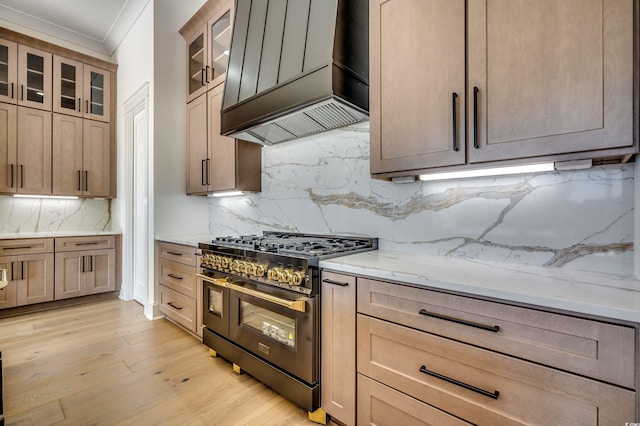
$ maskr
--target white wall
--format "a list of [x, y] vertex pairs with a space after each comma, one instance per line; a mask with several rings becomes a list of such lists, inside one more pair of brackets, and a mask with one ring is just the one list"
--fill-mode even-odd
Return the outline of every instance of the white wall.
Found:
[[178, 31], [187, 21], [205, 2], [204, 0], [155, 0], [154, 83], [154, 157], [154, 195], [155, 235], [182, 235], [203, 234], [208, 231], [208, 208], [206, 198], [186, 196], [186, 64], [186, 43]]

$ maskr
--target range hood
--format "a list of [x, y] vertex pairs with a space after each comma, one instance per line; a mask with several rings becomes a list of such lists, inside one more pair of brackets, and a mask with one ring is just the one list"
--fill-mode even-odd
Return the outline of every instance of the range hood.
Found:
[[221, 134], [267, 145], [278, 143], [367, 120], [369, 104], [368, 5], [368, 0], [237, 0], [228, 68], [226, 76], [221, 122]]

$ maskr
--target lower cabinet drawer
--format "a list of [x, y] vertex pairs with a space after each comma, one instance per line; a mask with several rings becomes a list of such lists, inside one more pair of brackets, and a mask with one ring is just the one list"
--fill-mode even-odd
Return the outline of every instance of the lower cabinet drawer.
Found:
[[405, 426], [429, 426], [433, 425], [444, 426], [464, 426], [470, 424], [422, 402], [366, 377], [358, 374], [357, 381], [358, 390], [357, 407], [358, 416], [357, 423], [361, 425], [392, 426], [400, 425]]
[[164, 259], [159, 259], [159, 283], [192, 298], [196, 298], [196, 268], [188, 265]]
[[357, 319], [358, 358], [357, 363], [358, 372], [469, 422], [477, 424], [542, 424], [615, 425], [638, 421], [635, 392], [472, 346], [406, 327], [358, 314]]
[[635, 363], [636, 357], [635, 328], [487, 301], [420, 288], [411, 287], [368, 279], [358, 278], [358, 311], [367, 315], [514, 356], [625, 387], [635, 388]]
[[160, 305], [159, 309], [172, 320], [180, 324], [187, 329], [195, 333], [196, 331], [196, 300], [186, 296], [160, 284], [159, 288], [160, 294]]

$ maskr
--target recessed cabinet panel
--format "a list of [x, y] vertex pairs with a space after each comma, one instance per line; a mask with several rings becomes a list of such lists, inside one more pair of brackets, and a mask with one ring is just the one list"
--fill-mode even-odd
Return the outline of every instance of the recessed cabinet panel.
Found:
[[17, 128], [17, 106], [3, 103], [0, 103], [0, 192], [7, 193], [15, 193], [17, 186]]
[[110, 249], [104, 250], [95, 250], [87, 251], [88, 263], [89, 261], [86, 288], [86, 294], [94, 294], [114, 291], [116, 286], [115, 273], [115, 250]]
[[29, 108], [18, 107], [18, 158], [16, 170], [17, 193], [45, 195], [51, 194], [52, 188], [51, 184], [52, 148], [52, 116], [50, 111], [42, 111]]
[[187, 194], [191, 194], [206, 193], [210, 179], [208, 172], [209, 162], [207, 161], [208, 157], [207, 116], [207, 97], [204, 95], [187, 104], [187, 186], [186, 190]]
[[83, 120], [83, 148], [82, 152], [83, 162], [82, 188], [84, 196], [97, 197], [108, 197], [110, 192], [110, 167], [111, 163], [110, 154], [111, 150], [110, 127], [109, 123], [98, 122], [91, 120]]
[[82, 196], [83, 163], [82, 158], [83, 132], [82, 128], [83, 122], [82, 118], [58, 114], [53, 114], [53, 194], [58, 195]]
[[370, 45], [371, 59], [371, 173], [379, 173], [413, 169], [427, 166], [465, 164], [465, 130], [464, 121], [465, 87], [464, 59], [465, 55], [465, 2], [461, 0], [394, 0], [386, 1], [372, 0], [370, 9], [371, 37]]
[[211, 185], [210, 190], [214, 191], [227, 190], [233, 190], [237, 186], [236, 177], [236, 164], [237, 160], [236, 143], [236, 139], [224, 136], [220, 134], [221, 124], [221, 119], [220, 115], [223, 93], [223, 85], [218, 88], [213, 90], [208, 93], [209, 123], [209, 141], [211, 149], [210, 156], [210, 163]]
[[469, 118], [478, 117], [478, 124], [471, 123], [470, 131], [476, 132], [479, 148], [469, 148], [469, 161], [474, 162], [633, 146], [633, 2], [625, 0], [545, 0], [541, 1], [471, 0], [469, 4], [469, 95]]
[[17, 101], [17, 44], [8, 40], [0, 39], [0, 102], [6, 102], [15, 104]]
[[86, 295], [86, 282], [85, 273], [87, 266], [86, 257], [83, 252], [68, 252], [64, 253], [55, 253], [56, 270], [55, 287], [55, 299], [58, 300]]
[[47, 254], [36, 254], [19, 256], [19, 268], [16, 264], [15, 273], [18, 274], [18, 267], [20, 276], [17, 286], [17, 302], [18, 306], [26, 305], [50, 301], [54, 300], [54, 255], [51, 253]]

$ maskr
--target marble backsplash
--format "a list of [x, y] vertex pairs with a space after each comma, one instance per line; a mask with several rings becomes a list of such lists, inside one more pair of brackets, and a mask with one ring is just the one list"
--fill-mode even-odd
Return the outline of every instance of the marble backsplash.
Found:
[[586, 170], [433, 182], [398, 184], [371, 179], [369, 173], [368, 122], [327, 133], [263, 148], [263, 192], [239, 197], [209, 198], [210, 232], [215, 235], [259, 234], [266, 229], [325, 234], [352, 234], [377, 236], [382, 249], [407, 251], [438, 255], [602, 272], [627, 276], [633, 275], [634, 164], [603, 166]]
[[0, 234], [13, 234], [38, 232], [79, 231], [111, 231], [111, 200], [99, 199], [79, 199], [75, 200], [61, 199], [45, 199], [15, 198], [8, 196], [0, 196]]

